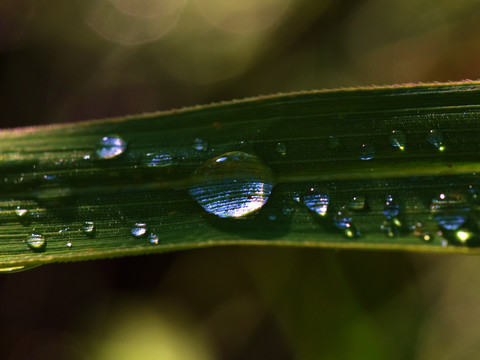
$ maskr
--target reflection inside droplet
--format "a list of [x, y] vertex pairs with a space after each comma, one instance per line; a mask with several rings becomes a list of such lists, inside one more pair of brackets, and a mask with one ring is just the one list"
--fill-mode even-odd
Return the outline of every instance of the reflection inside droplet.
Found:
[[208, 212], [222, 218], [239, 218], [259, 210], [266, 202], [271, 193], [273, 186], [271, 170], [264, 165], [257, 157], [240, 151], [224, 154], [209, 161], [196, 170], [194, 177], [194, 185], [189, 190], [191, 196]]

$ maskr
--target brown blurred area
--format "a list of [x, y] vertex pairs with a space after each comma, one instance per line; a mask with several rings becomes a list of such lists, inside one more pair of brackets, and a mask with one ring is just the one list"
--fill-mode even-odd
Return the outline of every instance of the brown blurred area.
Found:
[[[186, 359], [475, 359], [480, 349], [477, 331], [480, 282], [475, 278], [479, 267], [476, 257], [403, 254], [399, 253], [234, 247], [200, 250], [152, 256], [52, 265], [0, 277], [0, 358], [12, 360], [69, 359], [77, 360]], [[403, 83], [478, 79], [480, 72], [480, 2], [472, 0], [386, 0], [256, 0], [2, 0], [0, 7], [0, 126], [10, 127], [78, 121], [175, 108], [263, 94], [301, 90]]]

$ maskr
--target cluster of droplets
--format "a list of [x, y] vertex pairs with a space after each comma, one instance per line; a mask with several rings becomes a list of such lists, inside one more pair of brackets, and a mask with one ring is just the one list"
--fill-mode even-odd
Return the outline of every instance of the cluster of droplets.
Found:
[[[220, 218], [245, 218], [258, 212], [267, 202], [271, 194], [274, 184], [272, 171], [255, 156], [241, 151], [233, 151], [218, 156], [206, 162], [197, 169], [192, 178], [192, 184], [188, 190], [193, 199], [208, 213]], [[432, 200], [430, 207], [432, 217], [444, 233], [454, 232], [459, 243], [465, 243], [474, 235], [465, 226], [469, 217], [469, 208], [462, 197], [442, 194], [437, 198]], [[400, 208], [391, 195], [387, 195], [383, 209], [384, 221], [379, 228], [390, 237], [394, 237], [408, 229], [425, 241], [432, 241], [433, 237], [419, 222], [411, 227], [406, 227], [400, 215]], [[359, 195], [354, 197], [344, 206], [334, 209], [330, 217], [335, 228], [339, 229], [347, 238], [355, 238], [361, 235], [352, 218], [352, 213], [366, 210], [366, 200], [364, 196]], [[294, 198], [296, 202], [301, 202], [312, 212], [326, 219], [330, 204], [330, 196], [328, 191], [312, 187], [303, 197], [297, 194]], [[127, 148], [127, 142], [117, 135], [109, 135], [100, 139], [94, 157], [105, 160], [118, 158], [124, 154]], [[171, 166], [174, 156], [167, 152], [148, 152], [142, 156], [141, 162], [144, 167], [159, 168]], [[159, 244], [159, 235], [149, 231], [147, 224], [138, 222], [131, 229], [131, 235], [136, 238], [148, 238], [150, 243]], [[390, 145], [402, 152], [406, 149], [407, 137], [402, 130], [392, 130], [388, 137]], [[43, 234], [31, 233], [25, 241], [30, 249], [37, 252], [44, 251], [47, 243]], [[426, 134], [426, 141], [441, 152], [445, 150], [442, 133], [433, 129]], [[360, 145], [359, 158], [364, 161], [373, 160], [376, 155], [375, 147], [370, 142]], [[198, 152], [205, 152], [210, 149], [209, 144], [201, 138], [193, 140], [192, 149]], [[92, 221], [86, 221], [83, 227], [84, 234], [91, 238], [96, 237], [96, 227]], [[327, 146], [332, 150], [337, 150], [342, 146], [339, 138], [330, 135]], [[275, 145], [275, 152], [282, 157], [287, 154], [287, 145], [278, 141]], [[21, 219], [29, 217], [29, 210], [18, 206], [14, 212]], [[72, 242], [68, 241], [66, 247], [72, 247]], [[90, 159], [90, 155], [85, 155], [84, 159]]]
[[146, 223], [138, 222], [134, 224], [135, 225], [131, 228], [130, 232], [133, 237], [139, 239], [148, 238], [150, 244], [154, 245], [158, 245], [159, 243], [159, 237], [156, 233], [152, 232], [149, 231], [149, 228]]

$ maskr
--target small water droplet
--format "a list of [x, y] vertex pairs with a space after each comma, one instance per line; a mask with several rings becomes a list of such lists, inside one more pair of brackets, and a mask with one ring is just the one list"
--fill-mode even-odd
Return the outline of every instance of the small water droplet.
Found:
[[71, 248], [73, 245], [71, 241], [68, 241], [65, 246], [68, 248]]
[[286, 144], [284, 143], [281, 142], [277, 143], [275, 148], [277, 152], [278, 153], [283, 156], [286, 155], [287, 149]]
[[400, 209], [399, 205], [395, 203], [393, 196], [389, 194], [389, 195], [386, 196], [384, 209], [382, 211], [383, 214], [387, 219], [391, 219], [397, 217], [399, 213]]
[[166, 153], [147, 153], [142, 157], [142, 161], [141, 162], [143, 166], [152, 167], [166, 167], [172, 165], [172, 157], [170, 154]]
[[26, 209], [24, 209], [17, 207], [16, 211], [15, 209], [15, 214], [19, 217], [24, 217], [28, 212], [28, 210]]
[[399, 130], [393, 130], [390, 135], [389, 139], [392, 146], [397, 147], [399, 150], [404, 151], [406, 142], [406, 137], [403, 131]]
[[352, 221], [352, 217], [349, 215], [347, 210], [342, 209], [338, 211], [335, 215], [333, 219], [334, 223], [334, 226], [341, 230], [342, 230], [343, 234], [348, 238], [355, 238], [360, 236], [360, 233]]
[[381, 230], [386, 233], [388, 237], [394, 237], [400, 234], [402, 227], [403, 226], [401, 221], [397, 218], [393, 218], [389, 219], [385, 219], [381, 226]]
[[371, 145], [367, 144], [363, 144], [361, 147], [360, 151], [360, 155], [359, 155], [361, 160], [370, 160], [374, 158], [375, 156], [375, 148]]
[[292, 197], [293, 201], [294, 201], [299, 203], [301, 201], [301, 197], [299, 193], [295, 192], [292, 195]]
[[117, 157], [122, 154], [126, 151], [127, 144], [121, 137], [114, 135], [110, 136], [106, 136], [102, 138], [97, 148], [96, 155], [101, 159], [109, 159]]
[[32, 234], [28, 236], [26, 240], [27, 246], [31, 249], [36, 252], [40, 252], [45, 250], [46, 246], [46, 240], [44, 236], [40, 234]]
[[328, 194], [319, 192], [312, 188], [310, 193], [304, 196], [303, 201], [307, 208], [321, 216], [326, 216], [330, 199]]
[[445, 151], [445, 147], [443, 143], [443, 137], [442, 133], [438, 130], [430, 130], [426, 137], [427, 141], [435, 147], [441, 152]]
[[429, 243], [427, 242], [432, 242], [434, 239], [434, 234], [429, 231], [425, 229], [422, 223], [416, 223], [413, 228], [413, 234], [419, 238], [423, 241]]
[[264, 206], [270, 195], [273, 187], [272, 175], [271, 170], [264, 165], [256, 156], [238, 151], [227, 153], [208, 161], [197, 169], [193, 177], [194, 185], [189, 190], [190, 195], [209, 213], [222, 218], [239, 218], [255, 212]]
[[198, 151], [206, 151], [208, 148], [208, 143], [205, 141], [199, 138], [197, 138], [194, 140], [193, 147], [194, 149]]
[[131, 230], [131, 235], [138, 238], [142, 237], [146, 235], [148, 231], [148, 228], [146, 224], [144, 223], [136, 223], [132, 229]]
[[83, 231], [86, 235], [90, 237], [94, 237], [96, 232], [96, 228], [94, 222], [92, 221], [86, 221], [83, 226]]
[[446, 230], [457, 230], [466, 222], [469, 216], [470, 210], [465, 198], [459, 194], [449, 194], [441, 193], [438, 197], [434, 198], [431, 203], [430, 208], [433, 218], [438, 224], [442, 228]]
[[156, 234], [153, 233], [149, 235], [149, 242], [154, 245], [158, 245], [159, 241], [159, 236]]
[[359, 210], [363, 210], [365, 207], [366, 200], [364, 196], [360, 195], [356, 196], [355, 196], [349, 201], [348, 206], [349, 209], [359, 211]]

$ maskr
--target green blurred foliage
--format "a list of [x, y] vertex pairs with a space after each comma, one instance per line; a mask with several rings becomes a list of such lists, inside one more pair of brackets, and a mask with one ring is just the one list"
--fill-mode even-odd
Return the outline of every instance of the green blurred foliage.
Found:
[[[450, 256], [258, 248], [224, 248], [142, 257], [69, 264], [58, 264], [0, 278], [0, 351], [2, 359], [332, 359], [473, 359], [480, 348], [475, 326], [479, 319], [477, 307], [480, 285], [476, 277], [477, 258]], [[0, 6], [0, 119], [3, 127], [69, 122], [161, 110], [262, 94], [300, 90], [479, 78], [480, 69], [479, 25], [477, 18], [479, 1], [388, 0], [270, 0], [266, 1], [216, 0], [62, 0], [24, 1], [4, 0]]]

